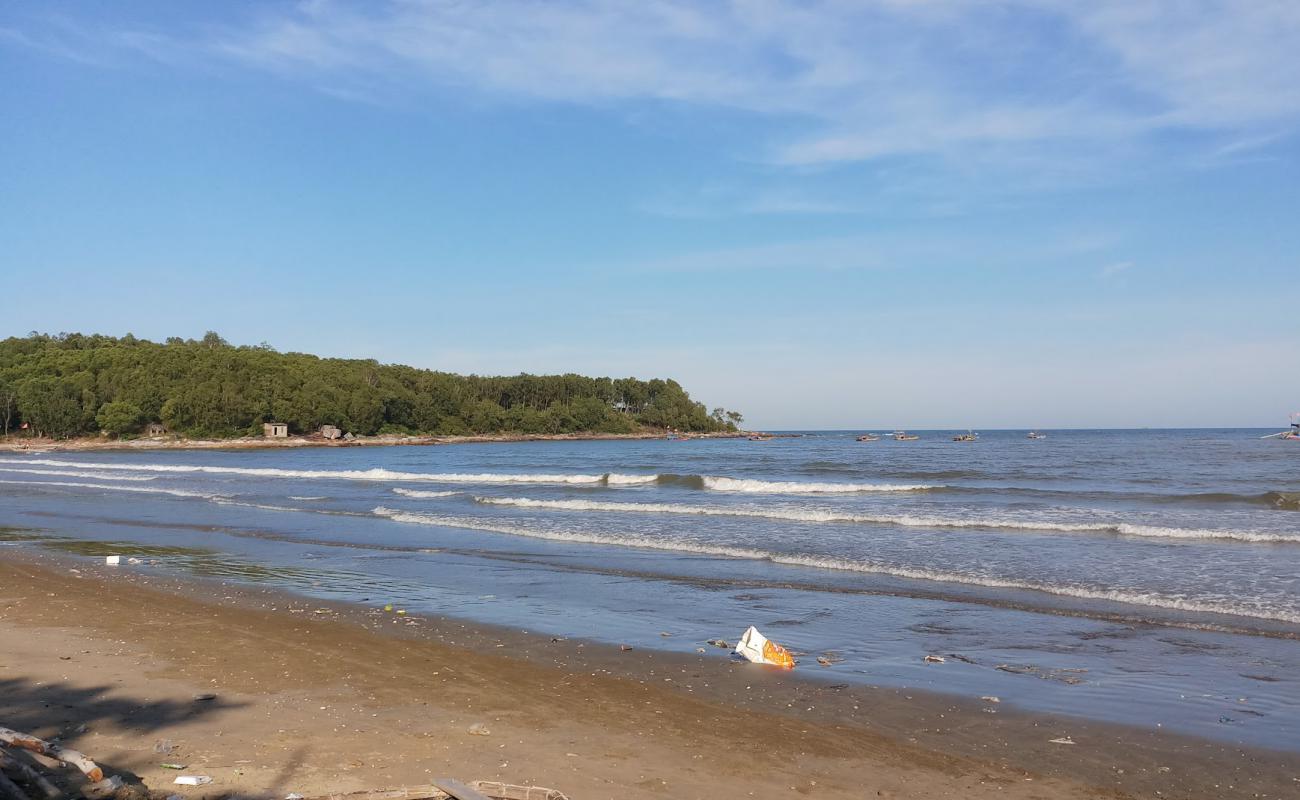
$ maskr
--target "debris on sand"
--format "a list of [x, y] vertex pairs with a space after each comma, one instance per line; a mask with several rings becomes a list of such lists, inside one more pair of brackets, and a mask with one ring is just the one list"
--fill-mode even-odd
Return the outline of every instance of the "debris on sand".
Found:
[[33, 736], [6, 728], [0, 726], [0, 752], [7, 748], [27, 751], [48, 757], [77, 768], [91, 781], [96, 783], [103, 780], [105, 776], [101, 768], [93, 761], [77, 751], [65, 748], [54, 742], [48, 742]]
[[[134, 777], [130, 784], [119, 775], [105, 776], [101, 768], [81, 753], [18, 731], [0, 727], [0, 797], [4, 800], [64, 800], [79, 798], [87, 800], [184, 800], [185, 795], [150, 789]], [[433, 778], [431, 785], [397, 790], [366, 790], [344, 794], [333, 792], [309, 800], [471, 800], [568, 800], [564, 794], [553, 789], [488, 781], [461, 782], [450, 778]], [[214, 782], [210, 775], [197, 774], [177, 776], [172, 783], [182, 786], [206, 786]], [[84, 783], [70, 784], [57, 772], [64, 767], [75, 767], [84, 777]], [[481, 722], [470, 726], [469, 733], [488, 736], [488, 730]], [[301, 794], [292, 792], [284, 800], [308, 800]], [[183, 769], [185, 764], [161, 764], [165, 769]], [[164, 740], [157, 743], [169, 751], [174, 747]], [[236, 798], [234, 794], [218, 793], [210, 796]]]
[[205, 775], [187, 775], [183, 776], [179, 776], [172, 782], [177, 785], [199, 786], [208, 784], [212, 782], [212, 777]]
[[744, 633], [734, 652], [755, 663], [772, 665], [790, 669], [796, 665], [795, 659], [785, 647], [769, 640], [758, 631], [754, 626], [750, 626]]

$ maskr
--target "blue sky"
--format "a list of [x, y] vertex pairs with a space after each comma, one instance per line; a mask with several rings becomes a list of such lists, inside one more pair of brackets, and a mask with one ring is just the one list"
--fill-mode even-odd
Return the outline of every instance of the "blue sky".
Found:
[[741, 409], [756, 427], [1281, 425], [1300, 400], [1300, 5], [1289, 0], [963, 2], [959, 0], [660, 2], [116, 2], [0, 3], [0, 267], [9, 286], [0, 335], [80, 330], [158, 338], [217, 330], [233, 342], [479, 373], [552, 372], [677, 377], [704, 403]]

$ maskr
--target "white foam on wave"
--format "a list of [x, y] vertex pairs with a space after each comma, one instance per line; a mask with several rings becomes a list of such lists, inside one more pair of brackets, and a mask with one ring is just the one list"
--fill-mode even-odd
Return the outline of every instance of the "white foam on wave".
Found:
[[790, 481], [769, 481], [713, 476], [704, 476], [702, 480], [704, 487], [709, 490], [733, 492], [775, 494], [816, 494], [839, 493], [895, 492], [910, 492], [930, 490], [941, 487], [924, 484], [825, 483]]
[[135, 476], [105, 475], [100, 473], [71, 470], [58, 470], [11, 468], [0, 468], [0, 472], [29, 474], [47, 476], [70, 477], [104, 480], [139, 482], [151, 481], [156, 480], [156, 476]]
[[1034, 591], [1060, 596], [1147, 606], [1188, 612], [1209, 613], [1300, 623], [1300, 613], [1287, 610], [1249, 608], [1228, 603], [1194, 600], [1148, 592], [1135, 592], [1080, 586], [1067, 586], [968, 573], [912, 568], [861, 560], [838, 559], [808, 554], [786, 554], [748, 548], [653, 538], [636, 535], [613, 535], [561, 530], [540, 530], [490, 522], [477, 518], [443, 516], [406, 512], [379, 506], [372, 513], [397, 522], [459, 528], [556, 541], [647, 549], [751, 560], [760, 560], [787, 565], [875, 574], [932, 582], [951, 583], [981, 587]]
[[24, 481], [0, 480], [0, 484], [9, 484], [33, 487], [47, 487], [82, 488], [113, 491], [173, 495], [171, 496], [198, 498], [207, 500], [220, 499], [223, 495], [157, 487], [145, 487], [108, 484], [101, 484], [77, 482], [49, 481]]
[[1259, 543], [1300, 543], [1300, 533], [1281, 533], [1251, 530], [1171, 528], [1165, 527], [1120, 523], [1113, 526], [1113, 532], [1128, 536], [1185, 539], [1228, 539]]
[[285, 512], [324, 513], [314, 509], [310, 509], [238, 500], [227, 497], [212, 497], [207, 499], [216, 504], [272, 511]]
[[394, 493], [402, 496], [414, 498], [442, 498], [461, 494], [461, 492], [456, 490], [440, 491], [427, 491], [406, 489], [398, 487], [391, 490]]
[[1108, 533], [1131, 536], [1194, 539], [1231, 539], [1261, 543], [1300, 543], [1300, 534], [1236, 530], [1171, 528], [1107, 522], [1076, 523], [1001, 517], [952, 518], [929, 515], [867, 515], [820, 509], [697, 506], [693, 505], [594, 501], [581, 499], [543, 500], [524, 498], [474, 497], [475, 501], [483, 504], [538, 509], [751, 517], [800, 522], [829, 523], [859, 523], [931, 528], [967, 528], [1067, 532]]
[[[550, 484], [599, 484], [608, 482], [609, 474], [594, 474], [416, 473], [376, 468], [361, 470], [299, 470], [272, 468], [232, 467], [201, 465], [75, 462], [52, 459], [35, 459], [9, 460], [0, 459], [0, 463], [29, 464], [44, 466], [67, 467], [138, 472], [219, 474], [308, 479], [330, 479], [381, 482], [419, 482], [485, 484], [535, 483]], [[646, 482], [657, 480], [657, 476], [618, 476], [618, 482]]]
[[656, 483], [659, 479], [659, 475], [655, 474], [649, 475], [637, 475], [613, 473], [609, 473], [605, 475], [605, 483], [612, 486], [627, 485], [640, 485]]
[[320, 501], [328, 499], [328, 496], [289, 496], [289, 499], [300, 501]]

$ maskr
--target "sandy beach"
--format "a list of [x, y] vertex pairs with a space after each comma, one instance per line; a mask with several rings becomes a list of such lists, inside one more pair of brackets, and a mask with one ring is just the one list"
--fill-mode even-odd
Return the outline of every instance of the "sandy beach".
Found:
[[[320, 794], [417, 785], [435, 775], [549, 786], [576, 798], [769, 796], [778, 791], [825, 797], [1284, 797], [1295, 788], [1296, 764], [1289, 756], [989, 707], [987, 703], [888, 689], [858, 689], [717, 659], [605, 647], [435, 618], [400, 617], [372, 607], [338, 605], [205, 581], [179, 581], [142, 572], [9, 551], [0, 565], [0, 721], [45, 737], [61, 736], [117, 773], [168, 789], [175, 773], [158, 766], [169, 761], [214, 778], [213, 785], [187, 791], [194, 796]], [[1066, 736], [1075, 746], [1049, 743]], [[468, 733], [477, 724], [489, 735]]]
[[[314, 447], [377, 447], [491, 443], [636, 440], [659, 439], [671, 434], [665, 430], [621, 434], [588, 432], [584, 433], [538, 434], [509, 433], [453, 436], [409, 436], [391, 435], [359, 436], [349, 440], [325, 438], [319, 434], [297, 435], [282, 438], [248, 437], [221, 439], [194, 439], [176, 436], [124, 439], [101, 437], [79, 437], [63, 439], [12, 436], [0, 439], [0, 452], [63, 452], [165, 450], [245, 450]], [[743, 438], [749, 436], [749, 431], [720, 433], [694, 433], [687, 435], [693, 439]]]

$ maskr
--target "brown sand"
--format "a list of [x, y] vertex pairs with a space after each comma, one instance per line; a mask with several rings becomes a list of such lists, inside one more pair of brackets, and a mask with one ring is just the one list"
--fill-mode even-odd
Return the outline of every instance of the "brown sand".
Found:
[[[0, 437], [0, 452], [45, 453], [117, 450], [234, 450], [323, 447], [408, 446], [483, 443], [630, 440], [663, 439], [670, 432], [649, 430], [626, 434], [596, 433], [533, 434], [508, 433], [454, 436], [393, 435], [359, 436], [351, 440], [328, 440], [319, 434], [299, 435], [281, 438], [247, 437], [224, 439], [192, 439], [176, 436], [130, 439], [111, 439], [104, 437], [81, 437], [66, 439], [52, 439], [20, 436]], [[691, 439], [734, 439], [750, 436], [750, 432], [688, 433]]]
[[[541, 785], [561, 789], [573, 798], [710, 798], [755, 796], [1033, 798], [1294, 796], [1300, 769], [1292, 757], [1047, 717], [985, 712], [980, 703], [800, 681], [750, 665], [734, 665], [714, 654], [692, 658], [559, 641], [437, 619], [419, 620], [216, 584], [177, 581], [108, 568], [0, 551], [0, 725], [67, 740], [115, 773], [137, 775], [153, 788], [168, 788], [176, 773], [159, 767], [164, 761], [186, 764], [185, 774], [210, 774], [212, 786], [175, 789], [189, 797], [237, 792], [279, 797], [418, 785], [435, 775]], [[1064, 734], [1079, 743], [1070, 747], [1047, 742]], [[470, 735], [474, 724], [484, 724], [490, 735]], [[195, 694], [212, 692], [216, 700], [194, 701]]]

